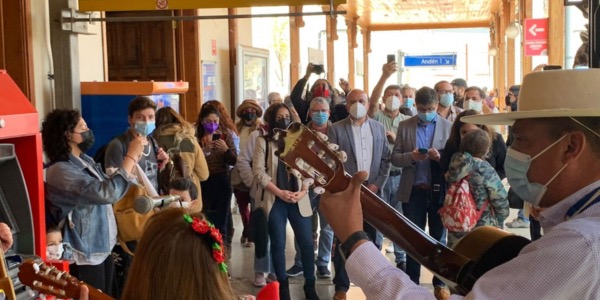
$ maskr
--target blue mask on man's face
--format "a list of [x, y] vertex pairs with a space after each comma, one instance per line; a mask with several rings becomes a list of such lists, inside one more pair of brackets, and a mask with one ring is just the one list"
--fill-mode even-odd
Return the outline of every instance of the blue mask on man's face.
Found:
[[453, 105], [454, 101], [454, 95], [451, 93], [445, 93], [441, 95], [440, 100], [440, 104], [445, 107], [449, 107], [449, 106]]
[[421, 121], [427, 123], [428, 123], [432, 122], [435, 118], [437, 114], [437, 111], [430, 111], [432, 112], [428, 112], [422, 113], [424, 112], [418, 112], [418, 116]]
[[151, 134], [155, 129], [156, 126], [154, 121], [144, 122], [146, 121], [136, 121], [134, 128], [136, 132], [143, 136], [147, 136]]

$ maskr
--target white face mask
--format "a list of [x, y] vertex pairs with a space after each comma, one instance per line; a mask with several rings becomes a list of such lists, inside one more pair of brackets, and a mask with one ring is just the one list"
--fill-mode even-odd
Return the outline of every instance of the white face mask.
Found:
[[349, 114], [355, 119], [360, 119], [364, 117], [366, 115], [367, 111], [366, 107], [362, 104], [358, 102], [356, 102], [350, 106]]
[[389, 110], [390, 111], [394, 111], [399, 109], [401, 105], [401, 102], [399, 98], [395, 96], [390, 96], [386, 98], [385, 104], [385, 108]]
[[474, 110], [480, 112], [482, 111], [483, 101], [478, 102], [473, 100], [468, 100], [464, 102], [463, 107], [466, 110]]
[[62, 257], [64, 250], [64, 248], [63, 243], [61, 243], [57, 245], [49, 245], [48, 244], [46, 252], [48, 261], [49, 260], [60, 260]]

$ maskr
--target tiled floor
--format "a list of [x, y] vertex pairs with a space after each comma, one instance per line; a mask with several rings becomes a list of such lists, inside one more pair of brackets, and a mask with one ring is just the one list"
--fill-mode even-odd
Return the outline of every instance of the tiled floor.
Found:
[[[235, 290], [240, 294], [249, 294], [256, 295], [260, 289], [253, 286], [253, 281], [254, 275], [253, 266], [254, 248], [247, 248], [241, 247], [240, 238], [242, 227], [239, 214], [234, 214], [234, 225], [236, 229], [233, 242], [233, 250], [231, 266], [232, 279], [231, 281]], [[330, 279], [317, 279], [317, 291], [321, 299], [332, 299], [334, 292], [334, 287]], [[291, 299], [304, 299], [303, 286], [304, 279], [300, 276], [295, 278], [290, 278]], [[292, 267], [294, 254], [293, 240], [293, 232], [288, 224], [286, 254], [287, 262], [287, 267]], [[353, 285], [348, 294], [348, 299], [355, 300], [361, 300], [366, 299], [360, 288]], [[421, 282], [426, 283], [431, 283], [432, 274], [423, 268], [421, 275]], [[529, 238], [529, 228], [515, 229], [506, 229], [510, 231]], [[517, 210], [511, 210], [511, 214], [507, 220], [507, 222], [516, 217]], [[393, 254], [385, 254], [392, 263], [394, 259]], [[389, 242], [386, 238], [384, 242], [384, 247], [388, 246]], [[333, 266], [330, 264], [330, 269], [333, 274]], [[422, 284], [431, 288], [430, 284]]]

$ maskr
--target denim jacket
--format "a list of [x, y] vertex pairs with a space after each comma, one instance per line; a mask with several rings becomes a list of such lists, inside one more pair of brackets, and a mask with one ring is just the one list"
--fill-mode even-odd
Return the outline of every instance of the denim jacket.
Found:
[[[111, 205], [121, 199], [127, 191], [130, 185], [125, 171], [121, 168], [109, 178], [89, 156], [83, 154], [79, 157], [89, 165], [87, 166], [70, 153], [68, 161], [59, 161], [48, 167], [46, 175], [46, 195], [47, 201], [61, 209], [64, 216], [71, 212], [63, 231], [63, 241], [71, 245], [74, 251], [81, 253], [88, 259], [94, 254], [110, 254], [111, 250], [108, 223], [107, 209], [112, 209]], [[91, 168], [104, 179], [98, 179]]]

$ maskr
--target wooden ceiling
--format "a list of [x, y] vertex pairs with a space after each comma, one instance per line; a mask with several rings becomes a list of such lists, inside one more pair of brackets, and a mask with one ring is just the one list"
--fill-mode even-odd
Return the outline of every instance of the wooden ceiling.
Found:
[[372, 31], [447, 28], [489, 27], [494, 14], [499, 13], [502, 0], [347, 0], [346, 4], [342, 5], [338, 8], [347, 11], [346, 19], [358, 18], [356, 23], [361, 27]]

